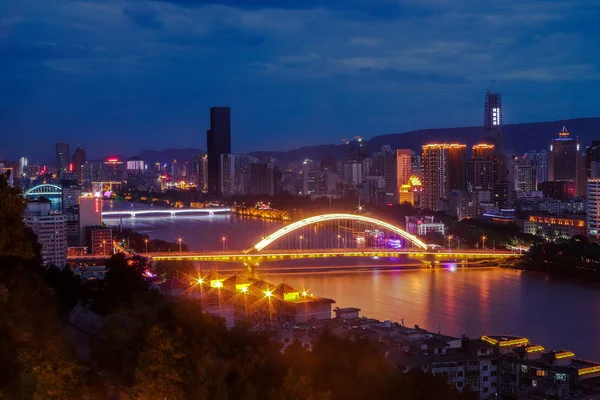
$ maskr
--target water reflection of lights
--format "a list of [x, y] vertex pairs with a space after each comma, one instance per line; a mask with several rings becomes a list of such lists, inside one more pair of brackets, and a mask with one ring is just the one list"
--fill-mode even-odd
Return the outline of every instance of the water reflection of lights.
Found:
[[454, 263], [450, 263], [452, 264], [448, 264], [448, 267], [451, 272], [456, 272], [457, 268], [456, 264]]

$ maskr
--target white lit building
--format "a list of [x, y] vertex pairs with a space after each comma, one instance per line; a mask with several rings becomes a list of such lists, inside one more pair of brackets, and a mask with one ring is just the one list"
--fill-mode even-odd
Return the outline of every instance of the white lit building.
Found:
[[64, 215], [59, 213], [55, 213], [51, 211], [51, 201], [45, 198], [41, 198], [28, 201], [24, 219], [25, 224], [37, 235], [37, 240], [41, 247], [41, 254], [44, 266], [53, 265], [62, 267], [66, 264], [67, 258], [67, 245], [66, 224]]
[[600, 240], [600, 178], [589, 178], [587, 182], [587, 229], [588, 237], [595, 240]]

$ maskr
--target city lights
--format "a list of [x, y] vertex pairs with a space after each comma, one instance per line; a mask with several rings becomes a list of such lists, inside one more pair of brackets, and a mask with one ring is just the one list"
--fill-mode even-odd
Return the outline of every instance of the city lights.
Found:
[[270, 298], [272, 296], [272, 292], [271, 290], [267, 290], [263, 293], [265, 293], [265, 297]]

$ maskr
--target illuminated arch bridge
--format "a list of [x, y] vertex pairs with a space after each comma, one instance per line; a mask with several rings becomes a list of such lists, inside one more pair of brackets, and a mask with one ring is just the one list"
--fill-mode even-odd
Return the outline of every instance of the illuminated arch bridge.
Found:
[[[373, 218], [360, 215], [335, 213], [309, 217], [286, 226], [263, 239], [247, 252], [259, 252], [277, 241], [283, 241], [287, 238], [296, 239], [294, 233], [310, 226], [320, 227], [327, 231], [335, 233], [333, 237], [333, 246], [330, 234], [329, 247], [327, 241], [328, 237], [315, 235], [317, 243], [324, 243], [318, 248], [351, 248], [361, 243], [368, 247], [382, 247], [386, 244], [396, 246], [401, 244], [397, 240], [402, 239], [423, 250], [427, 250], [428, 246], [415, 236], [389, 223]], [[306, 238], [304, 232], [297, 237], [301, 248]], [[346, 243], [349, 237], [352, 243]]]
[[347, 257], [404, 257], [416, 260], [421, 260], [431, 263], [439, 261], [458, 261], [518, 258], [522, 255], [506, 251], [478, 250], [447, 251], [442, 249], [434, 250], [418, 238], [390, 223], [361, 215], [335, 213], [310, 217], [288, 225], [265, 237], [251, 248], [244, 251], [227, 249], [227, 237], [215, 238], [223, 248], [217, 251], [165, 252], [158, 253], [154, 252], [139, 254], [155, 261], [190, 261], [243, 263], [250, 267], [267, 262], [311, 258]]
[[60, 186], [52, 184], [42, 184], [33, 187], [26, 191], [23, 196], [26, 197], [36, 197], [50, 195], [62, 195], [62, 189]]

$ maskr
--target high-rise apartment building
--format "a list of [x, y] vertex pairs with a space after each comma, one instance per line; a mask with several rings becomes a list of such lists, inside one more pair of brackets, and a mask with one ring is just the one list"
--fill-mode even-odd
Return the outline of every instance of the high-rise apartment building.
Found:
[[67, 240], [65, 218], [63, 214], [57, 213], [51, 211], [51, 201], [42, 197], [34, 200], [28, 200], [24, 218], [25, 223], [37, 236], [38, 243], [41, 247], [41, 254], [44, 266], [54, 265], [62, 268], [66, 264], [67, 250]]
[[585, 195], [586, 187], [585, 182], [586, 174], [583, 150], [581, 142], [577, 139], [573, 139], [564, 125], [558, 137], [551, 140], [549, 147], [549, 181], [563, 181], [575, 183], [575, 196], [581, 196]]
[[103, 181], [108, 182], [122, 182], [125, 177], [125, 167], [124, 162], [120, 160], [116, 157], [108, 157], [104, 162], [102, 167], [103, 177]]
[[489, 144], [494, 144], [496, 154], [502, 154], [502, 119], [503, 115], [501, 98], [500, 94], [492, 92], [488, 90], [485, 98], [484, 121], [484, 133], [485, 141]]
[[205, 153], [205, 155], [199, 157], [198, 162], [198, 187], [201, 192], [206, 193], [208, 190], [208, 157]]
[[439, 200], [448, 201], [452, 190], [460, 190], [465, 189], [465, 177], [466, 145], [462, 144], [429, 144], [422, 146], [422, 165], [423, 207], [433, 210], [439, 209]]
[[472, 150], [472, 155], [467, 164], [467, 180], [470, 191], [488, 190], [492, 190], [495, 181], [497, 177], [496, 168], [497, 168], [494, 144], [484, 144], [473, 145]]
[[514, 171], [513, 175], [514, 183], [513, 187], [516, 193], [525, 192], [532, 192], [537, 190], [537, 166], [534, 161], [531, 161], [524, 157], [522, 158], [518, 157], [512, 160], [512, 164]]
[[208, 193], [214, 196], [218, 196], [221, 192], [220, 183], [220, 170], [219, 163], [221, 154], [231, 154], [230, 107], [212, 107], [210, 110], [210, 128], [207, 132], [208, 180]]
[[56, 144], [56, 162], [57, 174], [60, 176], [69, 173], [70, 154], [69, 145], [66, 141], [62, 141]]
[[587, 183], [587, 223], [588, 237], [594, 240], [600, 241], [600, 178], [588, 178]]
[[591, 165], [592, 162], [595, 162], [600, 163], [600, 141], [592, 141], [592, 145], [587, 148], [586, 162], [587, 172], [587, 176], [590, 177], [592, 176]]
[[396, 187], [398, 191], [404, 185], [409, 184], [410, 178], [412, 175], [412, 151], [409, 149], [397, 149], [395, 154], [396, 156]]
[[[277, 168], [273, 160], [270, 160], [262, 162], [255, 162], [251, 164], [251, 177], [250, 194], [255, 195], [266, 195], [271, 196], [275, 195], [278, 191], [281, 180], [281, 171]], [[315, 174], [315, 181], [314, 186], [316, 189], [318, 183]]]
[[220, 154], [220, 181], [221, 195], [227, 197], [248, 195], [251, 183], [251, 165], [252, 157], [244, 155]]
[[73, 172], [77, 177], [79, 183], [83, 183], [84, 179], [84, 166], [86, 162], [86, 154], [85, 150], [80, 147], [77, 147], [74, 153], [72, 158]]
[[548, 152], [545, 150], [540, 151], [531, 151], [524, 154], [524, 159], [536, 165], [536, 180], [538, 184], [549, 180]]

